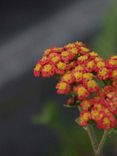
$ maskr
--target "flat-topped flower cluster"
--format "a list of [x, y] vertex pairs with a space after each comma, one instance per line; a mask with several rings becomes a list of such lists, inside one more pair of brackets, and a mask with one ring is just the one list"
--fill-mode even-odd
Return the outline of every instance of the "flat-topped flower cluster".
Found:
[[43, 56], [37, 63], [34, 69], [34, 77], [50, 77], [55, 75], [59, 75], [59, 81], [56, 86], [57, 92], [59, 94], [66, 94], [70, 96], [68, 100], [66, 105], [71, 106], [78, 106], [80, 109], [80, 113], [79, 122], [81, 126], [86, 126], [90, 122], [96, 123], [98, 127], [102, 129], [106, 129], [115, 128], [117, 124], [117, 67], [117, 56], [111, 56], [108, 60], [104, 60], [98, 53], [87, 48], [85, 44], [81, 42], [77, 42], [73, 43], [69, 43], [63, 47], [55, 47], [45, 50]]

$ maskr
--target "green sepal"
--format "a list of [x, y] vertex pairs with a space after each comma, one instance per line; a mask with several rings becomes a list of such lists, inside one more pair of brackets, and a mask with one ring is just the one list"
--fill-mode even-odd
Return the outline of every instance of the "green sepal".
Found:
[[76, 106], [77, 105], [72, 105], [64, 104], [64, 107], [71, 108], [75, 108]]

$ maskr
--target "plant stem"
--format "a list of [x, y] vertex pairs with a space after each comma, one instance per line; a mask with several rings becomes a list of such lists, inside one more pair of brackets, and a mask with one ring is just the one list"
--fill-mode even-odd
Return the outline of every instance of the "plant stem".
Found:
[[99, 145], [94, 131], [94, 130], [92, 125], [88, 125], [86, 129], [85, 129], [87, 132], [91, 141], [91, 142], [93, 149], [93, 150], [95, 154], [95, 156], [103, 156], [102, 151], [102, 149], [103, 147], [108, 134], [108, 132], [106, 129], [103, 134], [100, 143], [99, 141]]
[[103, 147], [108, 134], [108, 130], [105, 130], [102, 137], [97, 150], [97, 155], [100, 155], [101, 152]]
[[[108, 134], [108, 131], [106, 130], [104, 130], [104, 132], [102, 136], [101, 140], [98, 144], [98, 141], [96, 135], [94, 131], [93, 125], [89, 124], [87, 125], [89, 126], [84, 127], [84, 130], [88, 133], [92, 146], [93, 150], [95, 154], [95, 156], [103, 156], [102, 151], [102, 149], [103, 147]], [[79, 124], [79, 120], [77, 118], [76, 120], [77, 124]], [[81, 109], [82, 108], [78, 107], [79, 111], [81, 111]]]
[[96, 156], [99, 156], [97, 154], [98, 142], [96, 136], [94, 132], [93, 126], [92, 125], [88, 125], [86, 129], [85, 129], [87, 132], [89, 136], [92, 146], [94, 152]]

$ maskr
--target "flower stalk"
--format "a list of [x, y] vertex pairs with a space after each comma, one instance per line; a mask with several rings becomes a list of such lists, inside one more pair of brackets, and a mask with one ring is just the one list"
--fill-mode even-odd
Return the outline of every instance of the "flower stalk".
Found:
[[98, 143], [96, 135], [94, 131], [94, 129], [92, 125], [88, 125], [85, 129], [89, 136], [91, 143], [95, 156], [103, 156], [103, 147], [105, 142], [108, 135], [108, 130], [105, 130], [99, 143]]
[[98, 142], [96, 136], [94, 132], [93, 126], [92, 125], [88, 125], [86, 129], [87, 132], [89, 136], [92, 146], [94, 152], [96, 156], [97, 156], [97, 154]]
[[108, 135], [108, 130], [105, 130], [102, 137], [97, 150], [97, 156], [101, 153], [105, 142]]

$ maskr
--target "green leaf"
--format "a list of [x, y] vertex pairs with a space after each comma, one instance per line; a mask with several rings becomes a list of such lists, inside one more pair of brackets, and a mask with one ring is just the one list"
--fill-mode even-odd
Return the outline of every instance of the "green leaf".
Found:
[[110, 135], [115, 134], [117, 134], [117, 130], [116, 129], [113, 129], [109, 130], [108, 134]]
[[45, 125], [53, 123], [54, 121], [58, 119], [59, 115], [59, 111], [57, 110], [59, 110], [58, 106], [59, 107], [56, 103], [52, 102], [48, 102], [45, 106], [41, 112], [35, 115], [33, 115], [32, 120], [33, 123], [36, 124], [45, 124]]

